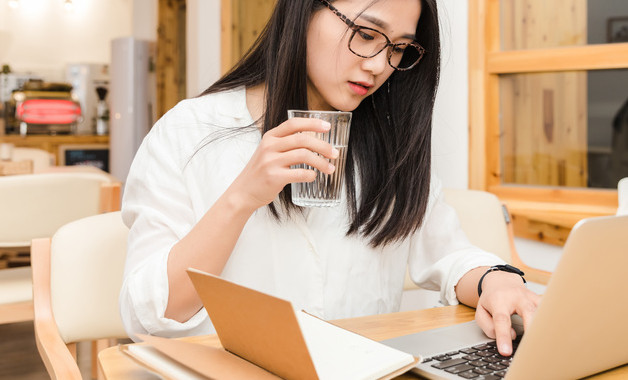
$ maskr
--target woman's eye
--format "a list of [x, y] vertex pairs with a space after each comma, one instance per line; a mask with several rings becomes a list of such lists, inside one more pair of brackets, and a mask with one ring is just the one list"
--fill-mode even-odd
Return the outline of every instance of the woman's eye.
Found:
[[405, 51], [405, 45], [400, 46], [398, 45], [393, 45], [393, 53], [398, 54], [403, 54]]
[[367, 41], [371, 41], [374, 40], [374, 36], [371, 35], [364, 31], [360, 30], [359, 29], [357, 33], [363, 40]]

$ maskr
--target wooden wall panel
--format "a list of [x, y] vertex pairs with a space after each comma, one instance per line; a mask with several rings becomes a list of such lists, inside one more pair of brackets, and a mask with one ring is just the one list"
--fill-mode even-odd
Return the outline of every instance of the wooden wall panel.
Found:
[[156, 61], [155, 65], [157, 86], [156, 113], [159, 118], [186, 96], [186, 0], [158, 0], [158, 24]]
[[[511, 75], [501, 77], [502, 145], [503, 178], [505, 183], [540, 185], [587, 187], [587, 114], [587, 93], [586, 72], [560, 72]], [[524, 50], [530, 48], [535, 49], [565, 45], [586, 44], [586, 3], [581, 0], [555, 0], [551, 2], [535, 0], [506, 0], [501, 2], [503, 19], [502, 28], [502, 45], [504, 49]]]
[[221, 29], [222, 33], [221, 40], [221, 49], [222, 59], [221, 66], [223, 74], [227, 72], [246, 52], [253, 44], [265, 26], [271, 15], [275, 4], [275, 0], [221, 0]]

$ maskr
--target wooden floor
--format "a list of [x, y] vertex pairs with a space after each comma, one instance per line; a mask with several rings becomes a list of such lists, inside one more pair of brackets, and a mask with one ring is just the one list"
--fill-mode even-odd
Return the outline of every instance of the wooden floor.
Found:
[[[49, 379], [46, 370], [37, 350], [32, 322], [17, 323], [0, 325], [0, 380], [32, 380]], [[84, 379], [90, 379], [91, 376], [90, 343], [85, 342], [78, 345], [78, 358], [79, 366]]]

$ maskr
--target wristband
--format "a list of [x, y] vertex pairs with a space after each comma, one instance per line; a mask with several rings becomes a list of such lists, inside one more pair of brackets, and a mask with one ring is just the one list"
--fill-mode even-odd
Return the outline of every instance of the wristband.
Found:
[[482, 283], [485, 276], [490, 273], [496, 271], [502, 271], [517, 274], [522, 278], [524, 285], [526, 281], [524, 277], [524, 272], [517, 268], [508, 264], [504, 265], [496, 265], [491, 267], [483, 274], [478, 283], [478, 296], [481, 296], [482, 292]]

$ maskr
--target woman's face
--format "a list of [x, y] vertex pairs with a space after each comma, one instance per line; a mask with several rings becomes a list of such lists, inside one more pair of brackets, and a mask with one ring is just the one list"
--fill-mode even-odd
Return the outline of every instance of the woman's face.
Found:
[[[308, 101], [310, 109], [352, 111], [359, 105], [361, 101], [375, 92], [395, 70], [388, 64], [388, 48], [371, 58], [363, 58], [355, 55], [347, 47], [352, 32], [343, 21], [325, 6], [314, 14], [308, 28], [307, 44]], [[368, 7], [372, 0], [339, 0], [332, 3], [338, 10], [358, 25], [372, 28], [384, 33], [393, 43], [410, 42], [415, 34], [421, 10], [420, 0], [381, 0]]]

